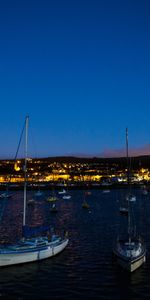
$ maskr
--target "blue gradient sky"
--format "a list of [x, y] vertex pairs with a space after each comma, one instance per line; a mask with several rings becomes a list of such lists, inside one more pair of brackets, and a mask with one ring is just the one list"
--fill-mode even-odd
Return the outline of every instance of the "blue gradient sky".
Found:
[[124, 153], [125, 141], [125, 127], [129, 128], [129, 147], [134, 154], [150, 154], [150, 16], [150, 0], [144, 0], [84, 0], [0, 0], [0, 97], [1, 101], [0, 118], [1, 127], [0, 134], [0, 158], [14, 158], [20, 134], [25, 117], [28, 113], [30, 119], [29, 134], [30, 148], [29, 152], [31, 156], [78, 155], [117, 156]]

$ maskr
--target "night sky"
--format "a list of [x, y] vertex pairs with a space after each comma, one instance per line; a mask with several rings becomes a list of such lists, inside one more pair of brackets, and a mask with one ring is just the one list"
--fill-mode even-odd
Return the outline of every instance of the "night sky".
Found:
[[0, 135], [0, 158], [14, 158], [25, 117], [29, 114], [29, 155], [39, 157], [66, 155], [91, 156], [119, 156], [125, 153], [125, 128], [128, 127], [129, 133], [129, 153], [136, 154], [150, 154], [150, 0], [145, 0], [52, 0], [0, 0], [0, 122], [1, 126]]

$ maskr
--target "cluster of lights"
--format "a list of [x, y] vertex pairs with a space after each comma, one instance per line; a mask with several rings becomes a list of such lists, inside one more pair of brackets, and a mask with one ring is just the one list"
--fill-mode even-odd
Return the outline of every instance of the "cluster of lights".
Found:
[[[100, 182], [104, 176], [110, 182], [115, 179], [119, 183], [123, 183], [128, 181], [126, 176], [127, 170], [123, 171], [112, 171], [111, 167], [109, 175], [109, 168], [104, 168], [104, 165], [102, 169], [96, 169], [96, 171], [93, 167], [93, 165], [80, 163], [68, 163], [70, 164], [62, 163], [53, 162], [55, 163], [48, 164], [48, 171], [44, 173], [38, 168], [32, 164], [30, 168], [28, 166], [29, 175], [31, 171], [32, 175], [28, 177], [28, 181], [31, 182], [37, 181], [41, 182], [60, 181], [60, 180], [65, 181], [69, 181], [73, 180], [76, 182]], [[16, 172], [12, 177], [11, 175], [10, 181], [14, 183], [23, 182], [24, 180], [24, 176], [22, 172], [18, 172], [21, 170], [23, 171], [23, 168], [21, 160], [17, 160], [14, 165], [14, 169]], [[148, 169], [141, 168], [139, 171], [135, 172], [131, 179], [131, 181], [135, 182], [139, 182], [145, 180], [150, 182], [150, 173]], [[4, 183], [8, 182], [8, 175], [0, 175], [0, 183]], [[40, 160], [35, 162], [36, 165], [40, 163]], [[28, 161], [33, 163], [32, 159], [28, 159]], [[8, 161], [4, 162], [8, 165]], [[70, 170], [72, 171], [70, 176]], [[76, 170], [77, 173], [73, 171]]]

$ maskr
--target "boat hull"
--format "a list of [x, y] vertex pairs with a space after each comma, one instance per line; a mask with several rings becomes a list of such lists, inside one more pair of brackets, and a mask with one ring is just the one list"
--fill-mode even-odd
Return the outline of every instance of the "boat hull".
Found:
[[137, 244], [135, 245], [139, 246], [135, 251], [135, 248], [131, 249], [130, 250], [129, 245], [124, 244], [126, 248], [120, 247], [122, 244], [118, 247], [119, 243], [113, 250], [113, 252], [117, 260], [117, 262], [121, 267], [130, 272], [132, 272], [139, 268], [146, 260], [146, 252], [145, 248], [142, 244], [137, 242]]
[[2, 267], [12, 265], [20, 264], [37, 261], [49, 258], [54, 256], [58, 254], [62, 251], [64, 250], [68, 243], [68, 239], [64, 239], [61, 243], [55, 244], [46, 245], [48, 246], [43, 248], [45, 249], [32, 249], [21, 251], [1, 251], [0, 256], [0, 267]]
[[140, 267], [145, 263], [146, 259], [145, 255], [143, 253], [143, 255], [135, 260], [126, 260], [122, 258], [117, 256], [117, 261], [120, 266], [124, 269], [129, 272], [133, 272], [134, 271]]

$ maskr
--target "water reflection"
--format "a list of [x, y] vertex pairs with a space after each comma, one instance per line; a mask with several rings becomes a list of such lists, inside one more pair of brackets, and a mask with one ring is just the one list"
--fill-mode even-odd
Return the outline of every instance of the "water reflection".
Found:
[[[63, 299], [67, 298], [76, 299], [112, 299], [112, 294], [114, 299], [123, 299], [127, 298], [136, 299], [141, 299], [150, 295], [149, 281], [150, 259], [149, 251], [150, 245], [150, 233], [148, 229], [150, 224], [149, 214], [150, 208], [150, 201], [140, 198], [140, 191], [136, 190], [137, 201], [136, 216], [139, 222], [139, 226], [146, 241], [147, 249], [147, 261], [145, 265], [134, 273], [130, 274], [126, 273], [117, 265], [112, 256], [112, 246], [118, 230], [120, 222], [120, 216], [118, 212], [119, 204], [119, 200], [124, 190], [112, 190], [109, 194], [104, 194], [99, 190], [94, 190], [87, 200], [90, 205], [90, 211], [82, 209], [83, 195], [83, 191], [72, 191], [72, 198], [68, 200], [64, 200], [60, 197], [57, 203], [58, 207], [58, 213], [53, 215], [50, 211], [50, 204], [46, 200], [46, 192], [40, 199], [36, 200], [34, 206], [27, 207], [27, 222], [31, 225], [51, 224], [58, 230], [67, 229], [69, 233], [69, 243], [66, 249], [60, 254], [52, 259], [48, 259], [43, 261], [23, 265], [0, 269], [0, 293], [5, 296], [7, 295], [21, 299], [54, 299]], [[0, 203], [0, 214], [1, 218], [0, 229], [0, 235], [6, 241], [13, 241], [21, 236], [22, 229], [23, 192], [19, 191], [14, 194], [13, 198]], [[29, 193], [29, 198], [34, 196]], [[140, 216], [139, 211], [141, 212], [142, 216]]]

